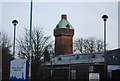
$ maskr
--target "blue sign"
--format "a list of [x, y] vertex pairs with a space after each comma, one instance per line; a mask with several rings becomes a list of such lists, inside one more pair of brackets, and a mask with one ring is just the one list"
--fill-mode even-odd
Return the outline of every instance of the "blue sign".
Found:
[[15, 59], [17, 60], [12, 60], [10, 63], [10, 79], [11, 81], [15, 80], [19, 81], [17, 80], [22, 80], [23, 81], [28, 79], [28, 61], [25, 59]]

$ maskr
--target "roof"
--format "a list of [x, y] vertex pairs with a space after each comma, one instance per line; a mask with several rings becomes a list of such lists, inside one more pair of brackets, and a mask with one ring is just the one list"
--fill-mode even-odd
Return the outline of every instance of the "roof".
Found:
[[51, 60], [47, 62], [43, 63], [46, 65], [51, 65], [52, 62], [52, 65], [60, 65], [73, 64], [83, 64], [90, 63], [99, 64], [103, 64], [104, 62], [104, 54], [101, 52], [97, 53], [93, 53], [83, 54], [77, 54], [65, 55], [61, 55], [51, 58]]
[[84, 55], [88, 55], [101, 54], [105, 54], [102, 52], [96, 52], [92, 53], [80, 53], [70, 54], [66, 54], [62, 55], [62, 54], [55, 57], [64, 57], [69, 56], [67, 57], [71, 56]]
[[61, 19], [61, 20], [57, 25], [54, 30], [62, 28], [66, 28], [65, 29], [68, 27], [70, 28], [68, 29], [73, 29], [72, 25], [70, 24], [68, 20], [64, 19]]

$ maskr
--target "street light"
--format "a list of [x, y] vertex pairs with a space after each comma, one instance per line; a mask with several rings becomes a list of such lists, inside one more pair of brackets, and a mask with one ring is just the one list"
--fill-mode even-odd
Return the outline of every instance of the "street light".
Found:
[[102, 18], [104, 22], [104, 52], [106, 52], [106, 22], [108, 18], [108, 16], [107, 15], [103, 15]]
[[14, 26], [14, 35], [13, 48], [13, 57], [15, 57], [15, 38], [16, 26], [18, 23], [18, 21], [17, 20], [13, 20], [12, 23]]
[[106, 52], [106, 22], [108, 18], [108, 16], [107, 15], [103, 15], [102, 18], [104, 22], [104, 79], [108, 78], [107, 77], [107, 67], [106, 60], [107, 56], [106, 58], [107, 55], [105, 54]]

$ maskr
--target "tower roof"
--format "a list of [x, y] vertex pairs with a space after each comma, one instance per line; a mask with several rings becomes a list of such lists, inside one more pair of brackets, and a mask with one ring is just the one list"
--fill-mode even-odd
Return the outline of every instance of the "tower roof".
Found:
[[59, 23], [57, 25], [54, 30], [58, 29], [63, 28], [67, 29], [69, 26], [69, 29], [73, 29], [72, 25], [71, 25], [67, 19], [67, 15], [63, 14], [62, 16], [61, 14], [61, 19]]

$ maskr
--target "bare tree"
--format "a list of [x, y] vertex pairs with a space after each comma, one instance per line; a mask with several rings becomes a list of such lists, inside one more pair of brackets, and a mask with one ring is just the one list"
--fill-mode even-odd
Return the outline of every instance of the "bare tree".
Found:
[[10, 39], [7, 34], [8, 33], [2, 33], [1, 36], [1, 42], [0, 42], [2, 46], [3, 47], [5, 47], [9, 49], [13, 46], [12, 45]]
[[83, 53], [84, 49], [84, 39], [82, 38], [78, 39], [76, 39], [74, 43], [74, 47], [75, 47], [74, 51], [80, 51], [78, 52]]
[[85, 39], [84, 42], [85, 49], [83, 49], [89, 53], [95, 52], [95, 39], [93, 38], [87, 38], [89, 39]]
[[11, 38], [9, 38], [7, 33], [3, 32], [4, 33], [0, 34], [1, 38], [0, 42], [0, 46], [2, 49], [1, 48], [2, 58], [2, 62], [1, 60], [2, 64], [2, 78], [3, 80], [8, 79], [9, 75], [9, 71], [8, 67], [9, 69], [8, 65], [9, 67], [9, 62], [14, 59], [11, 54], [11, 50], [10, 49], [12, 46], [10, 39]]
[[103, 40], [99, 39], [97, 40], [96, 41], [96, 51], [101, 52], [99, 51], [103, 51], [103, 49], [104, 45]]
[[[47, 49], [49, 53], [50, 52], [49, 48], [50, 49], [51, 46], [52, 48], [52, 42], [50, 40], [50, 36], [44, 36], [43, 31], [43, 29], [41, 28], [35, 28], [34, 26], [32, 33], [32, 62], [41, 62], [43, 60], [44, 56], [45, 49], [46, 51]], [[24, 56], [29, 59], [30, 55], [29, 57], [30, 54], [29, 49], [29, 30], [27, 29], [25, 29], [25, 33], [24, 33], [23, 37], [19, 37], [18, 41], [17, 39], [18, 46], [20, 50], [21, 55]]]
[[99, 52], [103, 51], [103, 41], [101, 39], [97, 39], [92, 37], [84, 39], [82, 38], [76, 39], [74, 43], [74, 47], [75, 51], [74, 49], [75, 53], [76, 51], [80, 53], [88, 53]]

